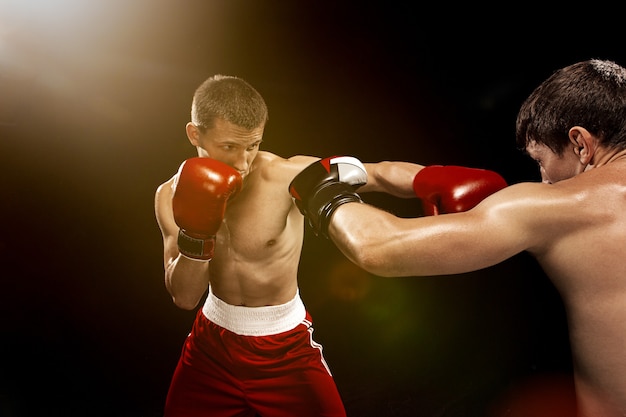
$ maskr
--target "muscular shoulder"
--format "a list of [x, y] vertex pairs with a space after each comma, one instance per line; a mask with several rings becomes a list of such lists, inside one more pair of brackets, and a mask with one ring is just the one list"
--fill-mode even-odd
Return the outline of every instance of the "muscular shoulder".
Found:
[[167, 199], [171, 198], [172, 194], [172, 186], [174, 182], [175, 179], [175, 175], [168, 180], [163, 183], [157, 187], [155, 194], [155, 201], [159, 202], [160, 200]]
[[264, 180], [274, 182], [282, 182], [289, 183], [300, 171], [320, 158], [309, 156], [299, 155], [288, 158], [284, 158], [269, 152], [260, 151], [257, 156], [254, 163], [254, 169]]
[[485, 206], [491, 211], [501, 212], [514, 220], [524, 220], [530, 222], [553, 222], [558, 219], [563, 219], [564, 212], [573, 212], [570, 207], [576, 205], [579, 198], [573, 190], [560, 184], [548, 184], [536, 182], [525, 182], [512, 185], [492, 195], [484, 200]]
[[500, 232], [508, 235], [522, 244], [524, 249], [536, 254], [546, 252], [550, 247], [570, 236], [604, 221], [602, 213], [594, 209], [594, 202], [589, 194], [590, 190], [571, 180], [567, 180], [554, 184], [549, 184], [534, 182], [528, 182], [512, 185], [492, 195], [479, 204], [474, 211], [477, 216], [477, 222], [484, 219], [491, 229], [492, 236]]
[[163, 229], [170, 218], [172, 217], [171, 212], [172, 186], [176, 177], [174, 176], [157, 187], [154, 198], [155, 210], [156, 219], [161, 227]]

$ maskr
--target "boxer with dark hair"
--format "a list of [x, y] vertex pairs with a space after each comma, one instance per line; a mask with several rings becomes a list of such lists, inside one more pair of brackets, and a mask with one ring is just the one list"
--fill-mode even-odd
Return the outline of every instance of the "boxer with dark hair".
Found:
[[[329, 236], [343, 253], [356, 264], [372, 273], [383, 276], [430, 276], [469, 272], [491, 266], [524, 251], [533, 255], [551, 279], [563, 299], [568, 318], [578, 413], [579, 417], [622, 417], [626, 415], [626, 254], [626, 69], [610, 61], [593, 59], [559, 69], [535, 89], [522, 105], [517, 118], [516, 141], [538, 165], [543, 182], [511, 184], [487, 197], [473, 208], [462, 212], [415, 218], [399, 218], [377, 208], [352, 199], [333, 210], [330, 218], [325, 219], [323, 233]], [[308, 203], [307, 216], [313, 217], [318, 205], [326, 202], [312, 199], [310, 190], [296, 188], [297, 196]], [[329, 201], [340, 201], [341, 197], [331, 196]], [[302, 182], [296, 177], [294, 184]]]

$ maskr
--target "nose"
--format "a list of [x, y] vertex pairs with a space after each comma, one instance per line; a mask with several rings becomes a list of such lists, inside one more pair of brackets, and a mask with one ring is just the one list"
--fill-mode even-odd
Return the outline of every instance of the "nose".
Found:
[[242, 174], [247, 172], [249, 168], [249, 164], [247, 152], [243, 151], [242, 152], [238, 152], [232, 161], [232, 167], [234, 168]]
[[542, 183], [547, 184], [551, 184], [552, 182], [548, 177], [543, 167], [541, 167], [540, 170], [540, 172]]

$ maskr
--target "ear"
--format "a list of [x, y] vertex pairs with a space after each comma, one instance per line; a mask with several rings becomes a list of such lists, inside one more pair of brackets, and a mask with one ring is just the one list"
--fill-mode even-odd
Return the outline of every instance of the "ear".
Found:
[[585, 165], [589, 164], [595, 152], [597, 146], [597, 142], [594, 136], [585, 128], [578, 126], [574, 126], [569, 131], [568, 135], [571, 142], [574, 146], [574, 152], [579, 158], [581, 163]]
[[200, 132], [198, 128], [192, 122], [188, 122], [186, 125], [186, 133], [189, 140], [193, 146], [197, 147], [199, 146], [199, 142]]

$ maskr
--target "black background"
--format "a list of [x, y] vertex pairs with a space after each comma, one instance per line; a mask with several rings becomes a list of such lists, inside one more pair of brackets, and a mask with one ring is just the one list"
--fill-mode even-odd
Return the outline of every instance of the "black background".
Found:
[[[169, 380], [195, 313], [176, 309], [163, 286], [162, 244], [153, 209], [154, 190], [195, 152], [183, 133], [194, 89], [208, 76], [219, 73], [242, 76], [260, 91], [271, 109], [263, 148], [283, 156], [351, 154], [365, 161], [395, 160], [476, 166], [497, 170], [511, 183], [539, 179], [535, 166], [514, 145], [514, 125], [517, 108], [533, 88], [557, 68], [588, 58], [607, 58], [626, 65], [626, 55], [611, 31], [610, 12], [577, 11], [546, 16], [544, 10], [522, 7], [506, 10], [430, 5], [428, 11], [408, 2], [218, 1], [114, 0], [37, 2], [12, 0], [0, 2], [0, 219], [0, 295], [0, 416], [160, 416]], [[514, 415], [522, 409], [511, 398], [531, 386], [552, 394], [559, 386], [548, 383], [571, 372], [565, 317], [559, 296], [533, 260], [524, 253], [487, 270], [457, 276], [386, 279], [366, 274], [346, 261], [330, 243], [307, 233], [301, 265], [300, 292], [316, 323], [315, 338], [321, 342], [350, 416], [455, 416]], [[418, 200], [400, 201], [380, 194], [365, 198], [401, 216], [419, 216]]]

